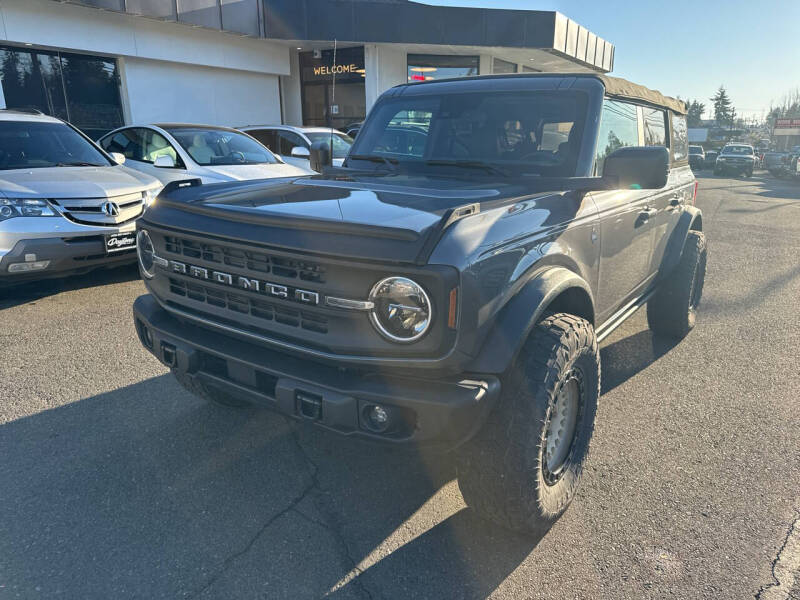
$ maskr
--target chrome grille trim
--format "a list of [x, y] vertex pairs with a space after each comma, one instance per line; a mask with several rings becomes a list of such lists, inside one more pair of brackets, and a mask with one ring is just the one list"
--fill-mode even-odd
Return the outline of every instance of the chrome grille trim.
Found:
[[[105, 227], [118, 227], [129, 223], [137, 219], [144, 212], [145, 204], [145, 195], [143, 191], [110, 197], [53, 199], [49, 200], [64, 217], [73, 222], [80, 224]], [[108, 202], [113, 202], [118, 208], [118, 215], [112, 216], [105, 214], [102, 209], [103, 205]]]

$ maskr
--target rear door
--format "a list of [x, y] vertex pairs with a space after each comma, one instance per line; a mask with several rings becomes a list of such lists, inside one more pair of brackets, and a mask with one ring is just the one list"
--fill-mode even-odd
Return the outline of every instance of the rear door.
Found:
[[[597, 207], [601, 240], [600, 269], [597, 300], [599, 322], [603, 321], [644, 286], [647, 278], [652, 246], [652, 210], [648, 205], [651, 193], [643, 190], [612, 190], [592, 193], [592, 197]], [[638, 107], [632, 104], [606, 98], [602, 113], [595, 160], [595, 173], [601, 176], [605, 157], [621, 147], [640, 145]]]

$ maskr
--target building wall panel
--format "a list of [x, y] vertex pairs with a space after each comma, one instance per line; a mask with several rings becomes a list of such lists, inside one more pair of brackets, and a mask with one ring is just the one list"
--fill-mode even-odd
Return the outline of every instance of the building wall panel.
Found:
[[128, 58], [125, 62], [126, 87], [131, 122], [138, 123], [169, 121], [192, 122], [231, 126], [265, 123], [280, 123], [278, 76], [142, 59]]

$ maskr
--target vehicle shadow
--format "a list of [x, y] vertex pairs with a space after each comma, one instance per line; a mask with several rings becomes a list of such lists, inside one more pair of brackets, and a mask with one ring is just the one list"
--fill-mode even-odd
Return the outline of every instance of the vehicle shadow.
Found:
[[104, 269], [97, 269], [84, 274], [60, 278], [27, 282], [5, 287], [0, 287], [0, 310], [37, 300], [64, 292], [132, 281], [139, 279], [138, 265], [133, 264]]
[[605, 345], [601, 347], [602, 381], [602, 394], [606, 394], [631, 378], [668, 353], [679, 344], [680, 340], [655, 335], [649, 330], [642, 330], [632, 335]]
[[[535, 550], [542, 537], [523, 537], [485, 522], [463, 505], [450, 456], [441, 452], [380, 446], [339, 437], [261, 409], [227, 409], [198, 399], [184, 391], [169, 374], [0, 424], [0, 589], [14, 590], [19, 596], [130, 597], [319, 598], [407, 597], [486, 598]], [[612, 390], [669, 352], [676, 344], [642, 331], [602, 347], [603, 393]]]
[[[430, 597], [431, 589], [442, 589], [438, 597], [486, 598], [530, 553], [539, 540], [523, 538], [482, 522], [461, 503], [447, 454], [405, 451], [339, 438], [315, 429], [295, 425], [278, 415], [259, 409], [232, 410], [201, 401], [182, 390], [168, 374], [0, 425], [0, 587], [24, 597], [61, 594], [65, 597], [249, 597], [280, 598], [363, 597], [362, 588], [403, 589], [408, 597]], [[377, 552], [374, 556], [347, 578], [357, 564]]]

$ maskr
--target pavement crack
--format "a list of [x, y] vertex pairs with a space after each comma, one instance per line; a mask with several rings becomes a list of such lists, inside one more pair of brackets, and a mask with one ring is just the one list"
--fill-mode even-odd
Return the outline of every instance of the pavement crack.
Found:
[[798, 516], [790, 526], [785, 539], [775, 558], [772, 563], [771, 574], [772, 572], [773, 583], [763, 586], [755, 596], [756, 600], [787, 600], [795, 583], [800, 577], [800, 509], [796, 509]]
[[313, 468], [310, 474], [310, 481], [290, 502], [287, 506], [268, 519], [250, 539], [242, 549], [230, 555], [224, 560], [221, 568], [198, 590], [190, 594], [188, 598], [196, 598], [212, 586], [221, 576], [225, 574], [238, 559], [247, 554], [270, 526], [286, 514], [293, 511], [300, 514], [296, 509], [297, 505], [305, 499], [312, 490], [318, 486], [317, 472], [318, 468], [310, 459], [300, 444], [295, 431], [292, 431], [292, 437], [307, 462], [311, 464]]
[[[364, 584], [360, 577], [364, 573], [358, 566], [358, 562], [353, 556], [345, 538], [340, 529], [331, 523], [314, 518], [301, 510], [296, 504], [289, 509], [307, 521], [327, 530], [339, 546], [342, 555], [346, 560], [351, 573], [356, 573], [351, 580], [353, 587], [359, 592], [361, 596], [369, 600], [374, 600], [373, 594]], [[312, 481], [312, 485], [310, 491], [315, 490], [320, 496], [324, 491], [318, 479], [319, 467], [307, 452], [300, 439], [297, 429], [293, 429], [292, 436], [296, 445], [308, 464]], [[313, 503], [324, 517], [326, 512], [320, 507], [318, 502]]]

